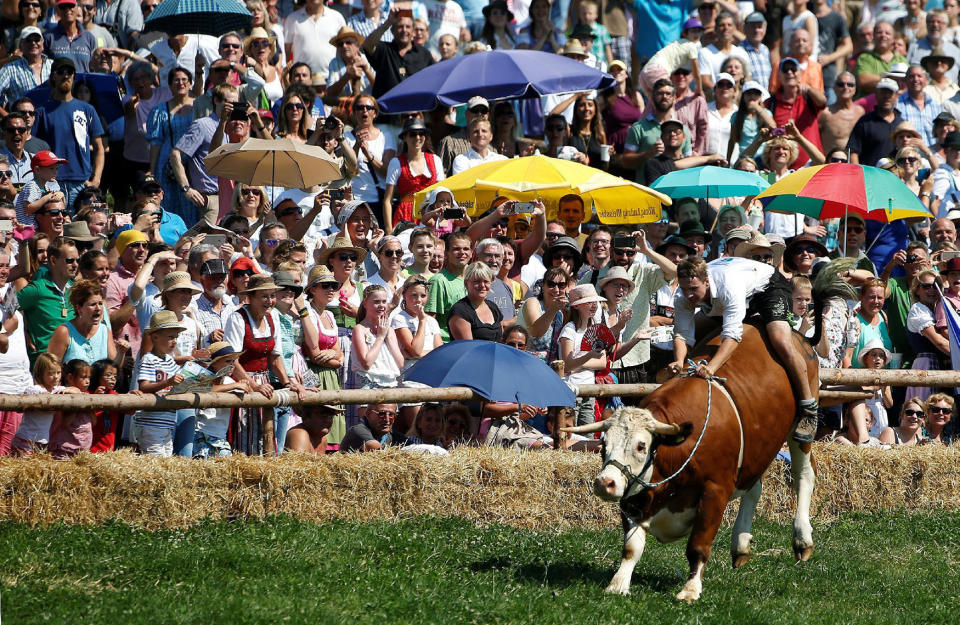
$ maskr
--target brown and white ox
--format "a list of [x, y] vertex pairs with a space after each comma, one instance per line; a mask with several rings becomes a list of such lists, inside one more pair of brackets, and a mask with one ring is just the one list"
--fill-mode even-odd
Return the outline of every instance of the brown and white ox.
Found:
[[[690, 575], [676, 599], [692, 602], [700, 597], [703, 572], [728, 501], [740, 496], [741, 501], [730, 544], [734, 568], [744, 565], [750, 558], [752, 521], [760, 495], [762, 475], [790, 435], [797, 407], [787, 374], [774, 355], [762, 332], [752, 325], [745, 325], [742, 342], [731, 358], [716, 374], [727, 382], [713, 382], [709, 421], [698, 448], [693, 451], [707, 416], [708, 382], [700, 377], [673, 378], [661, 386], [636, 408], [621, 408], [605, 421], [568, 429], [577, 432], [604, 431], [603, 468], [594, 481], [594, 492], [604, 500], [619, 501], [625, 537], [621, 563], [606, 591], [628, 595], [633, 571], [643, 551], [648, 533], [661, 542], [671, 542], [690, 534], [686, 550]], [[793, 544], [796, 559], [807, 561], [813, 552], [812, 528], [809, 521], [809, 507], [815, 479], [808, 444], [802, 445], [790, 439], [791, 465], [797, 497]], [[818, 361], [810, 346], [795, 334], [806, 360], [812, 388], [818, 388]], [[719, 336], [696, 349], [695, 361], [717, 350]], [[689, 457], [689, 463], [670, 481], [647, 488], [640, 480], [653, 485], [675, 473]]]

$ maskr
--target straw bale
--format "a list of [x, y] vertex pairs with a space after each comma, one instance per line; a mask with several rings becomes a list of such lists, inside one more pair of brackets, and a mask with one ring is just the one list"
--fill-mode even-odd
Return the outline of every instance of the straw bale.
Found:
[[[286, 515], [305, 520], [395, 520], [425, 515], [462, 517], [479, 523], [495, 523], [534, 529], [604, 528], [618, 525], [617, 508], [593, 496], [589, 486], [600, 465], [595, 454], [514, 451], [484, 448], [456, 449], [449, 458], [396, 451], [325, 456], [287, 455], [277, 458], [238, 457], [209, 461], [141, 457], [128, 452], [83, 454], [68, 462], [58, 462], [45, 455], [24, 459], [0, 457], [0, 519], [39, 526], [57, 522], [90, 525], [116, 521], [148, 529], [187, 527], [204, 519], [246, 520]], [[925, 447], [888, 450], [817, 445], [815, 454], [818, 476], [812, 510], [815, 520], [829, 521], [846, 512], [891, 509], [960, 509], [960, 448]], [[794, 506], [788, 465], [777, 461], [767, 473], [757, 515], [779, 521], [791, 519]], [[737, 513], [735, 503], [727, 509], [727, 522]]]

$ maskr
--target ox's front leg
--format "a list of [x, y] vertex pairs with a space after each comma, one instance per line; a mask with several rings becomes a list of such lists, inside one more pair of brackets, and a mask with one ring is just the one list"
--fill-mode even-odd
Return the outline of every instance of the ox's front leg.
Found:
[[628, 595], [631, 583], [632, 573], [644, 550], [646, 534], [646, 529], [621, 512], [622, 523], [624, 534], [624, 543], [622, 553], [622, 558], [619, 568], [606, 589], [606, 593]]
[[676, 595], [676, 599], [690, 603], [700, 598], [702, 590], [702, 578], [703, 570], [712, 550], [712, 545], [721, 522], [726, 505], [732, 492], [732, 488], [727, 489], [708, 483], [702, 495], [686, 550], [690, 573], [689, 577], [682, 590]]
[[807, 561], [812, 556], [814, 547], [809, 513], [811, 500], [816, 478], [812, 463], [811, 443], [798, 443], [790, 439], [788, 443], [791, 454], [791, 469], [793, 477], [794, 487], [797, 497], [797, 504], [793, 526], [794, 532], [793, 545], [795, 556], [799, 561]]
[[749, 561], [751, 556], [752, 524], [761, 493], [762, 479], [758, 479], [753, 486], [742, 494], [737, 517], [733, 529], [731, 539], [731, 552], [733, 569], [744, 565]]

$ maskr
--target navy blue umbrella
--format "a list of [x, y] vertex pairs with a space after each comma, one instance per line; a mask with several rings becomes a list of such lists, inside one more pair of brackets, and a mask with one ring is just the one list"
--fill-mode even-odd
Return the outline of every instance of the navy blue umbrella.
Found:
[[204, 34], [218, 37], [232, 31], [244, 31], [249, 29], [252, 18], [244, 3], [237, 0], [163, 0], [151, 13], [145, 21], [144, 31], [160, 31], [171, 35], [184, 34]]
[[[73, 85], [86, 84], [92, 93], [91, 103], [98, 112], [109, 124], [124, 115], [121, 99], [121, 92], [122, 84], [119, 77], [115, 74], [83, 73], [76, 73]], [[28, 92], [24, 95], [39, 106], [50, 99], [51, 87], [49, 82], [46, 82]]]
[[523, 403], [540, 407], [557, 406], [573, 406], [576, 398], [570, 387], [542, 360], [532, 355], [507, 345], [484, 340], [461, 340], [451, 342], [431, 351], [403, 374], [404, 380], [418, 382], [433, 387], [444, 387], [453, 386], [470, 388], [487, 400]]
[[472, 97], [481, 96], [489, 100], [513, 98], [537, 98], [544, 95], [607, 88], [616, 82], [610, 75], [562, 55], [531, 50], [491, 50], [446, 60], [421, 70], [404, 80], [377, 100], [384, 112], [395, 113], [431, 110], [439, 105], [454, 106], [465, 103]]

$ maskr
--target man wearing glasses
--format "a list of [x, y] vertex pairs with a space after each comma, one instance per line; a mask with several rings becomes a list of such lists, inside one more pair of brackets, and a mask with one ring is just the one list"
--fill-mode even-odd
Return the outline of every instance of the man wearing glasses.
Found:
[[395, 421], [397, 412], [397, 405], [390, 403], [372, 404], [367, 407], [361, 422], [349, 429], [341, 442], [340, 447], [340, 452], [362, 452], [382, 449], [390, 446], [401, 445], [406, 441], [406, 437], [401, 433], [393, 431], [393, 425]]
[[3, 106], [0, 112], [6, 114], [9, 103], [13, 102], [32, 89], [38, 87], [49, 79], [52, 65], [52, 61], [43, 52], [43, 33], [38, 27], [28, 26], [21, 30], [19, 49], [21, 56], [0, 68], [0, 102]]
[[25, 184], [34, 178], [30, 163], [32, 155], [24, 149], [27, 135], [29, 131], [25, 116], [21, 113], [11, 113], [2, 120], [2, 136], [4, 144], [0, 149], [0, 156], [6, 157], [12, 177], [11, 181], [18, 191]]
[[853, 74], [845, 71], [839, 74], [833, 84], [833, 90], [837, 100], [819, 114], [818, 120], [824, 152], [828, 154], [835, 149], [845, 150], [850, 136], [856, 123], [866, 113], [865, 108], [853, 100], [856, 93], [856, 81]]
[[146, 261], [148, 242], [145, 233], [135, 229], [123, 231], [116, 239], [115, 248], [119, 254], [119, 261], [107, 280], [105, 288], [105, 302], [110, 313], [110, 321], [115, 337], [124, 339], [130, 343], [131, 353], [139, 354], [142, 338], [142, 332], [135, 313], [135, 309], [129, 298], [129, 290], [138, 272]]
[[22, 97], [12, 103], [13, 112], [21, 113], [24, 117], [26, 124], [27, 132], [25, 133], [24, 150], [30, 154], [33, 155], [45, 150], [51, 150], [49, 144], [33, 135], [33, 125], [36, 118], [36, 108], [32, 100], [26, 97]]
[[45, 352], [52, 334], [56, 327], [74, 317], [73, 307], [69, 303], [67, 294], [78, 271], [79, 254], [74, 242], [68, 239], [60, 239], [58, 245], [51, 245], [48, 249], [48, 263], [37, 270], [33, 280], [18, 293], [18, 303], [23, 315], [28, 337], [28, 352], [32, 363], [39, 353]]
[[56, 153], [67, 160], [59, 168], [57, 179], [66, 198], [66, 206], [71, 206], [78, 192], [86, 186], [100, 187], [105, 159], [105, 152], [101, 137], [105, 134], [97, 111], [88, 103], [75, 99], [72, 94], [76, 70], [73, 60], [67, 57], [54, 59], [51, 71], [50, 83], [51, 87], [50, 100], [38, 108], [35, 129], [38, 137], [48, 142]]

